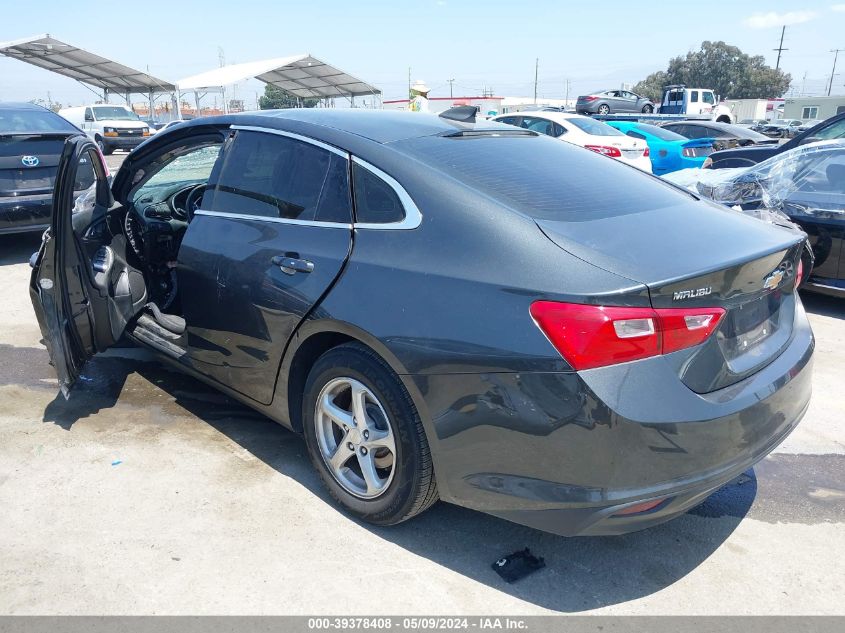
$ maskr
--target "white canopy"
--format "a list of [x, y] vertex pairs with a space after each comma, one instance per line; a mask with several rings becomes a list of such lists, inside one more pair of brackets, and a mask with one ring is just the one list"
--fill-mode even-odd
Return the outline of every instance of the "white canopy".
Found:
[[249, 79], [255, 78], [278, 87], [295, 96], [306, 98], [350, 97], [381, 94], [379, 89], [313, 57], [309, 54], [229, 65], [183, 79], [177, 82], [180, 91], [202, 90], [215, 89]]
[[175, 88], [174, 84], [58, 40], [45, 34], [0, 44], [0, 54], [49, 70], [89, 85], [120, 94], [141, 93], [172, 92]]

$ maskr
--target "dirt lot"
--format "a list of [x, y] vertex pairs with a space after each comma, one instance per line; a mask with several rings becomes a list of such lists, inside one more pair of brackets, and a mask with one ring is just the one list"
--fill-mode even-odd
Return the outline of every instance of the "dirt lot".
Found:
[[[114, 349], [91, 362], [69, 402], [59, 396], [27, 295], [29, 254], [37, 247], [38, 236], [0, 237], [0, 564], [0, 614], [185, 614], [189, 613], [250, 614], [508, 614], [593, 612], [637, 614], [764, 614], [845, 613], [842, 554], [845, 550], [845, 396], [845, 301], [806, 295], [817, 340], [814, 402], [800, 427], [772, 456], [694, 511], [666, 525], [624, 537], [563, 539], [442, 503], [417, 520], [386, 530], [354, 522], [331, 506], [307, 460], [300, 438], [192, 379], [173, 373], [136, 348]], [[546, 559], [548, 568], [514, 585], [504, 584], [489, 567], [498, 556], [527, 546]]]

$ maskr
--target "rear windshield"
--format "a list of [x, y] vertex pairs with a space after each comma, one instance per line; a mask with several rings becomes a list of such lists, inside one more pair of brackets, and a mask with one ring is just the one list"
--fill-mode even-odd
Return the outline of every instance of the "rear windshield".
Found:
[[535, 136], [482, 136], [455, 138], [432, 136], [403, 141], [397, 148], [435, 169], [450, 175], [507, 206], [537, 219], [576, 222], [625, 215], [682, 204], [691, 200], [686, 194], [643, 172], [591, 151], [541, 135]]
[[1, 108], [0, 113], [0, 134], [35, 133], [55, 132], [68, 133], [79, 132], [68, 121], [56, 114], [46, 110], [36, 109], [9, 109]]
[[653, 125], [647, 124], [638, 124], [635, 129], [638, 129], [645, 133], [649, 134], [665, 141], [687, 141], [688, 139], [670, 130]]
[[584, 117], [586, 118], [570, 118], [566, 120], [588, 134], [598, 136], [623, 136], [624, 134], [618, 130], [600, 121]]

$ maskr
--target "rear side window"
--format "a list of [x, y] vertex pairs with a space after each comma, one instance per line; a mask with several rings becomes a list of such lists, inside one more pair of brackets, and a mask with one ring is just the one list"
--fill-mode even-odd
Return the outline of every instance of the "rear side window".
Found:
[[554, 132], [554, 123], [546, 119], [535, 117], [523, 117], [522, 120], [521, 127], [532, 131], [550, 136], [557, 136]]
[[690, 102], [693, 103], [697, 103], [699, 100], [699, 95], [698, 91], [691, 91], [690, 96]]
[[228, 213], [305, 221], [351, 222], [351, 201], [348, 177], [348, 162], [346, 158], [306, 142], [275, 134], [240, 130], [231, 146], [227, 149], [221, 171], [204, 196], [203, 207], [209, 210]]
[[405, 210], [398, 196], [392, 187], [378, 176], [359, 164], [353, 162], [353, 181], [356, 219], [356, 223], [379, 224], [385, 224], [399, 222], [405, 219]]
[[395, 146], [428, 166], [462, 182], [510, 208], [538, 219], [576, 222], [633, 214], [689, 202], [690, 197], [656, 178], [650, 177], [636, 169], [590, 151], [543, 136], [489, 136], [467, 138], [430, 136], [403, 141]]

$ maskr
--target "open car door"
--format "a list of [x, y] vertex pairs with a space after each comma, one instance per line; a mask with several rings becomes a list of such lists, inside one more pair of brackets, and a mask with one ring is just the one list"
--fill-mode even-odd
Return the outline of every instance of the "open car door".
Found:
[[127, 322], [144, 304], [146, 293], [142, 275], [127, 265], [125, 242], [114, 213], [107, 168], [97, 146], [86, 136], [75, 136], [66, 140], [59, 163], [55, 182], [51, 226], [44, 234], [39, 252], [33, 255], [30, 294], [45, 343], [56, 371], [61, 391], [67, 397], [85, 362], [95, 353], [103, 351], [121, 337]]

